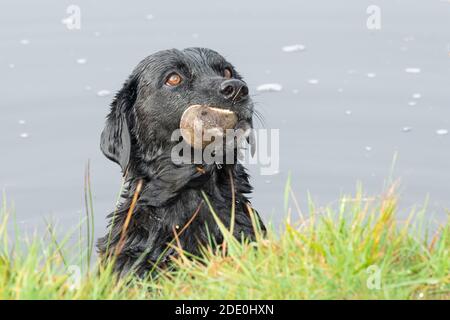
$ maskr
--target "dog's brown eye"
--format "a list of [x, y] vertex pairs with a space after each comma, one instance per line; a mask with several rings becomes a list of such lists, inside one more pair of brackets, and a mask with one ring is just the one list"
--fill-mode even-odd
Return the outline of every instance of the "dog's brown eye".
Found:
[[182, 79], [180, 75], [176, 73], [173, 73], [169, 75], [166, 81], [166, 84], [170, 86], [175, 86], [179, 85], [182, 81]]
[[224, 78], [229, 79], [233, 78], [232, 77], [232, 70], [231, 72], [230, 68], [225, 68], [224, 71]]

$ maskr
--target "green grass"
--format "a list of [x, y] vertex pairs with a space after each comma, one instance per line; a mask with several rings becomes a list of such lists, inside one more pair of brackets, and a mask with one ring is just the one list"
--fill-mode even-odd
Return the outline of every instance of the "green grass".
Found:
[[[392, 189], [381, 197], [367, 198], [360, 191], [354, 197], [343, 197], [335, 207], [317, 208], [310, 202], [308, 214], [289, 209], [298, 207], [289, 185], [285, 193], [285, 200], [287, 219], [281, 231], [270, 228], [266, 237], [259, 236], [255, 243], [241, 243], [232, 238], [227, 230], [221, 226], [227, 242], [228, 255], [224, 256], [222, 250], [213, 251], [205, 248], [204, 256], [189, 260], [179, 247], [180, 257], [173, 262], [177, 265], [176, 271], [161, 271], [156, 279], [139, 280], [131, 277], [126, 279], [116, 280], [109, 266], [100, 266], [94, 262], [87, 268], [93, 245], [91, 231], [79, 233], [83, 244], [69, 245], [70, 233], [58, 243], [55, 228], [49, 226], [45, 237], [41, 234], [23, 239], [10, 220], [11, 214], [4, 199], [0, 217], [0, 300], [5, 299], [450, 299], [450, 224], [446, 222], [431, 229], [425, 225], [424, 213], [416, 215], [412, 213], [406, 221], [401, 221], [397, 216], [397, 200]], [[80, 282], [76, 276], [70, 273], [74, 271], [80, 271]], [[93, 211], [86, 211], [89, 218]]]

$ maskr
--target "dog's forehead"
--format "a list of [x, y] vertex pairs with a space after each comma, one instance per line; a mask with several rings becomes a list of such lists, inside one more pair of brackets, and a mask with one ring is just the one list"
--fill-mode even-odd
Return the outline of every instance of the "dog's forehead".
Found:
[[145, 76], [155, 76], [155, 74], [163, 72], [170, 68], [175, 68], [181, 65], [185, 66], [194, 73], [211, 71], [216, 67], [222, 65], [229, 64], [225, 59], [225, 58], [218, 53], [210, 49], [204, 48], [188, 48], [183, 50], [171, 49], [157, 52], [144, 59], [136, 68], [135, 72]]
[[227, 64], [226, 59], [221, 55], [215, 51], [210, 49], [204, 48], [188, 48], [183, 50], [186, 60], [194, 67], [214, 67], [214, 66]]

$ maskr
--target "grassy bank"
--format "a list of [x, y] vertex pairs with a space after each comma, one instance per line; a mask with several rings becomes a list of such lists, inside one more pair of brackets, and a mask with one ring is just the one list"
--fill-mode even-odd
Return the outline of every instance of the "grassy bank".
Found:
[[[189, 259], [183, 254], [174, 262], [179, 266], [174, 272], [162, 272], [157, 279], [138, 280], [134, 279], [115, 280], [108, 267], [100, 268], [94, 264], [88, 271], [85, 264], [89, 250], [66, 245], [64, 240], [56, 241], [55, 231], [50, 227], [44, 238], [42, 234], [24, 240], [19, 236], [20, 230], [8, 233], [6, 226], [12, 224], [10, 212], [4, 202], [2, 209], [0, 227], [0, 299], [450, 299], [450, 226], [448, 222], [433, 229], [432, 233], [427, 233], [424, 219], [413, 214], [404, 222], [397, 218], [396, 198], [391, 191], [381, 197], [367, 198], [360, 194], [342, 198], [336, 208], [317, 208], [310, 204], [308, 213], [301, 213], [293, 209], [281, 232], [270, 230], [265, 238], [260, 237], [256, 243], [242, 244], [229, 237], [226, 230], [228, 256], [223, 256], [222, 251], [214, 252], [206, 250], [203, 258]], [[296, 208], [296, 200], [286, 198], [286, 208]]]

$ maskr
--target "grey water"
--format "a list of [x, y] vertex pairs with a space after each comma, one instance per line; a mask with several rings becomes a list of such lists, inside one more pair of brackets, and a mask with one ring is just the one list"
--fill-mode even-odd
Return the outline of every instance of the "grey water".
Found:
[[[99, 150], [99, 138], [110, 101], [132, 69], [142, 58], [160, 49], [199, 46], [215, 49], [232, 62], [248, 82], [256, 107], [265, 120], [257, 123], [259, 128], [280, 129], [279, 170], [275, 175], [261, 175], [258, 166], [250, 166], [254, 188], [253, 203], [264, 218], [279, 223], [286, 215], [283, 207], [284, 187], [289, 173], [292, 178], [292, 188], [302, 208], [306, 209], [308, 192], [319, 206], [335, 204], [341, 195], [354, 193], [359, 181], [368, 195], [379, 195], [390, 180], [400, 180], [400, 214], [405, 217], [413, 206], [422, 206], [428, 198], [427, 218], [443, 222], [450, 204], [450, 1], [414, 0], [222, 1], [44, 1], [2, 0], [0, 14], [0, 186], [9, 203], [14, 203], [17, 220], [24, 229], [39, 226], [47, 218], [55, 218], [64, 229], [77, 225], [83, 206], [84, 167], [90, 161], [95, 214], [96, 235], [103, 233], [106, 226], [105, 215], [113, 210], [121, 182], [119, 167], [106, 159]], [[72, 4], [80, 9], [80, 29], [70, 29], [63, 21], [71, 14], [65, 11]], [[367, 28], [367, 8], [373, 4], [379, 9], [379, 29]]]

